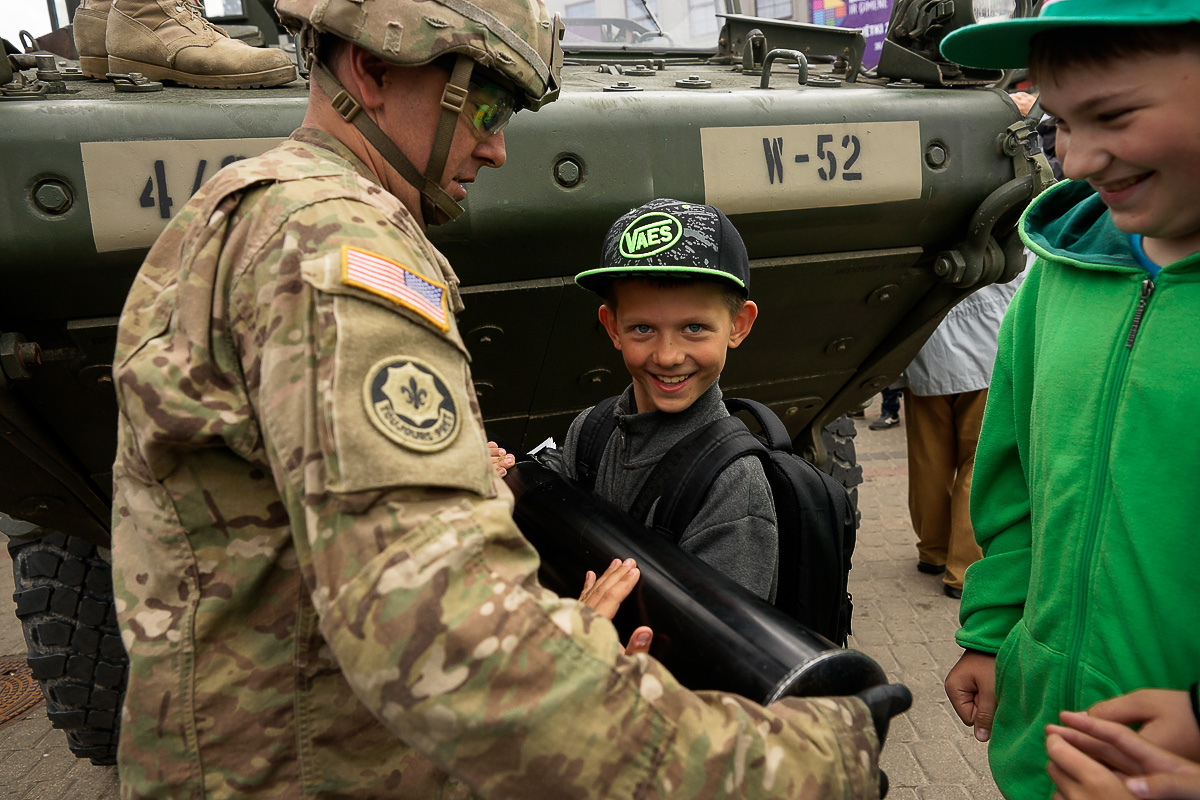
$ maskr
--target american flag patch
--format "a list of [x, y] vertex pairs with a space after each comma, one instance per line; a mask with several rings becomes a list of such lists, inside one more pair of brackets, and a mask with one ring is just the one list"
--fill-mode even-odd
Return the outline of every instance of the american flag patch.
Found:
[[370, 252], [351, 247], [343, 247], [342, 258], [342, 283], [378, 295], [415, 312], [444, 331], [448, 330], [446, 286], [419, 275], [401, 264]]

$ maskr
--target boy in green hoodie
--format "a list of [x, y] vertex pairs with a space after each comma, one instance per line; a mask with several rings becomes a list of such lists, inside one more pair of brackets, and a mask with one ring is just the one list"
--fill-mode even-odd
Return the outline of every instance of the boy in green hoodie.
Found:
[[[941, 50], [951, 61], [983, 68], [1028, 67], [1040, 87], [1042, 106], [1058, 123], [1058, 151], [1067, 179], [1035, 199], [1021, 220], [1021, 236], [1037, 258], [1005, 318], [977, 455], [971, 503], [974, 529], [985, 556], [967, 571], [957, 642], [967, 650], [946, 679], [946, 690], [958, 714], [988, 746], [993, 775], [1007, 798], [1049, 798], [1054, 790], [1047, 774], [1045, 729], [1064, 710], [1079, 710], [1146, 686], [1170, 690], [1161, 709], [1126, 710], [1120, 722], [1142, 725], [1142, 735], [1187, 758], [1200, 759], [1200, 741], [1185, 691], [1200, 671], [1200, 583], [1194, 575], [1200, 496], [1193, 483], [1200, 470], [1200, 437], [1190, 434], [1200, 383], [1200, 56], [1200, 1], [1046, 0], [1039, 17], [973, 25], [947, 36]], [[1116, 701], [1093, 708], [1100, 717], [1123, 704]]]

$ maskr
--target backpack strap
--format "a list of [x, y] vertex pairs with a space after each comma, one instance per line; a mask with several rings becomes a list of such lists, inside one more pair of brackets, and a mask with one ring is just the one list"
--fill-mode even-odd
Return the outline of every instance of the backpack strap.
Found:
[[757, 401], [741, 398], [724, 398], [724, 404], [731, 415], [744, 411], [748, 412], [754, 419], [762, 431], [762, 435], [769, 449], [791, 454], [793, 450], [793, 444], [786, 428], [779, 416], [768, 407]]
[[590, 492], [594, 490], [599, 464], [606, 445], [617, 425], [614, 410], [620, 396], [612, 396], [597, 403], [590, 411], [582, 424], [576, 448], [575, 471], [578, 481]]
[[763, 443], [752, 434], [740, 419], [730, 416], [719, 419], [681, 439], [662, 457], [647, 479], [630, 509], [630, 513], [638, 520], [645, 520], [656, 500], [660, 502], [655, 511], [654, 528], [671, 540], [678, 543], [687, 527], [701, 509], [715, 480], [733, 462], [747, 455], [769, 458], [769, 452]]

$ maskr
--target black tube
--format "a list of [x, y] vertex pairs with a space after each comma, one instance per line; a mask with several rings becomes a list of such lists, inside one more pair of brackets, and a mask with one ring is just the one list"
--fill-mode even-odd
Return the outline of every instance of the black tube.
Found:
[[637, 625], [649, 625], [655, 632], [650, 652], [691, 690], [718, 690], [736, 693], [766, 706], [784, 696], [850, 695], [888, 681], [879, 665], [863, 653], [837, 647], [666, 539], [537, 462], [523, 460], [508, 470], [506, 481], [516, 497], [515, 521], [542, 557], [539, 577], [543, 585], [565, 597], [578, 597], [587, 569], [600, 574], [614, 558], [635, 558], [642, 577], [614, 621], [624, 642]]

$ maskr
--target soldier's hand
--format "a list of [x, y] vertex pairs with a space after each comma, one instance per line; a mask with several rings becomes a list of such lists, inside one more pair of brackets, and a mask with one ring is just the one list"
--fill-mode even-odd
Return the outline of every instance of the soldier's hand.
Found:
[[1200, 761], [1200, 727], [1192, 711], [1190, 694], [1183, 690], [1142, 689], [1095, 704], [1087, 711], [1091, 717], [1136, 727], [1143, 738], [1171, 752], [1193, 761]]
[[[634, 559], [614, 559], [602, 576], [597, 577], [595, 573], [589, 570], [586, 574], [585, 583], [579, 599], [584, 603], [609, 619], [613, 619], [621, 603], [630, 593], [641, 576]], [[646, 626], [639, 626], [631, 635], [625, 650], [626, 655], [633, 655], [637, 653], [648, 653], [653, 636], [652, 630]]]
[[653, 635], [651, 628], [644, 626], [639, 626], [631, 635], [628, 643], [625, 648], [625, 654], [630, 656], [639, 653], [648, 653], [652, 641]]
[[909, 709], [912, 703], [912, 695], [909, 689], [901, 684], [885, 684], [887, 685], [874, 686], [859, 692], [855, 695], [863, 700], [870, 711], [875, 727], [880, 748], [884, 744], [891, 718]]
[[492, 465], [500, 477], [504, 477], [507, 473], [507, 468], [512, 467], [515, 463], [515, 456], [509, 453], [504, 449], [498, 446], [495, 442], [489, 441], [487, 444]]
[[947, 676], [944, 687], [954, 709], [964, 724], [973, 726], [975, 738], [981, 742], [988, 742], [996, 708], [996, 699], [994, 689], [996, 656], [972, 650], [967, 650]]
[[614, 618], [621, 603], [632, 591], [640, 577], [640, 573], [633, 559], [614, 559], [604, 573], [599, 577], [591, 570], [587, 571], [583, 588], [579, 600], [610, 620]]

